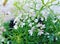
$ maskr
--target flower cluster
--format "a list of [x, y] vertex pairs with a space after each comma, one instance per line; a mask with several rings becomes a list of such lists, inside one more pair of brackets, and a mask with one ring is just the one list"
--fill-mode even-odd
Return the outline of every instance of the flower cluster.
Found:
[[[26, 25], [31, 28], [29, 29], [28, 30], [29, 34], [32, 36], [33, 35], [33, 31], [36, 30], [38, 30], [38, 35], [40, 35], [44, 33], [45, 26], [44, 22], [44, 18], [42, 17], [38, 18], [34, 16], [30, 16], [27, 14], [23, 14], [19, 16], [14, 20], [15, 25], [14, 26], [15, 30], [16, 29], [19, 27], [23, 28], [27, 26]], [[16, 22], [16, 23], [15, 24], [15, 22]]]
[[[49, 15], [46, 21], [44, 17], [41, 16], [40, 17], [37, 17], [37, 16], [29, 16], [29, 14], [26, 14], [26, 13], [25, 14], [21, 14], [21, 15], [17, 16], [17, 18], [15, 20], [11, 20], [9, 24], [9, 27], [7, 28], [7, 31], [5, 31], [3, 35], [4, 35], [4, 37], [7, 39], [8, 42], [7, 43], [13, 43], [15, 41], [17, 44], [21, 44], [23, 42], [23, 44], [25, 43], [28, 43], [28, 44], [30, 43], [33, 44], [33, 43], [37, 43], [38, 44], [38, 43], [49, 43], [50, 44], [50, 41], [51, 41], [51, 44], [52, 42], [56, 42], [58, 40], [58, 36], [55, 35], [58, 32], [56, 30], [59, 28], [56, 29], [56, 28], [59, 23], [58, 23], [59, 21], [58, 21], [59, 19], [57, 19], [57, 17], [54, 16], [51, 16]], [[21, 38], [21, 42], [19, 42]], [[38, 40], [42, 40], [42, 41], [38, 41]], [[8, 34], [6, 32], [9, 32]], [[54, 18], [52, 19], [52, 17]], [[34, 42], [32, 43], [32, 41]], [[14, 38], [16, 38], [14, 39]], [[36, 39], [38, 39], [36, 40]], [[45, 40], [45, 39], [47, 39]], [[35, 42], [35, 41], [37, 41]], [[7, 26], [6, 26], [7, 27]], [[55, 27], [56, 26], [56, 27]], [[26, 39], [27, 39], [27, 40]], [[28, 41], [27, 41], [28, 40]], [[27, 42], [26, 42], [27, 41]]]
[[[54, 44], [56, 42], [57, 44], [57, 40], [59, 43], [60, 39], [58, 38], [60, 38], [58, 33], [60, 32], [59, 28], [60, 30], [60, 21], [56, 16], [51, 9], [49, 9], [50, 5], [49, 7], [50, 2], [48, 3], [49, 2], [45, 2], [49, 4], [44, 4], [44, 1], [42, 0], [41, 1], [42, 4], [40, 9], [40, 5], [39, 8], [35, 6], [37, 6], [37, 1], [38, 3], [39, 1], [36, 0], [36, 1], [34, 0], [30, 2], [30, 0], [27, 0], [27, 2], [24, 2], [24, 3], [20, 5], [19, 1], [17, 4], [17, 1], [14, 5], [16, 6], [18, 12], [19, 11], [20, 12], [16, 17], [15, 19], [10, 21], [9, 23], [5, 24], [6, 31], [4, 33], [3, 31], [3, 36], [6, 38], [4, 42], [5, 44], [8, 43], [12, 44], [10, 43], [15, 44]], [[41, 11], [42, 13], [43, 11], [46, 7], [49, 11], [48, 12], [47, 14], [49, 15], [45, 16], [44, 12], [42, 15]], [[28, 5], [27, 3], [28, 1]], [[39, 5], [41, 3], [38, 4]], [[31, 9], [30, 7], [31, 5]], [[44, 17], [43, 15], [44, 13]], [[51, 2], [52, 4], [52, 1]]]

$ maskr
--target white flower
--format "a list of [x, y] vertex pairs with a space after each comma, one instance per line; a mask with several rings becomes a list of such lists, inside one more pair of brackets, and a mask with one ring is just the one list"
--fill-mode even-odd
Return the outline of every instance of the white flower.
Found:
[[32, 37], [33, 31], [33, 30], [28, 30], [29, 33]]
[[33, 30], [35, 29], [35, 26], [34, 26], [30, 29]]
[[47, 33], [46, 31], [45, 35], [49, 35], [48, 31]]
[[29, 19], [27, 21], [29, 24], [31, 20]]
[[35, 28], [36, 27], [32, 27], [31, 30], [28, 30], [29, 33], [32, 37], [33, 32]]
[[32, 23], [30, 23], [29, 26], [32, 27]]
[[44, 0], [45, 5], [49, 0]]
[[53, 23], [56, 23], [57, 21], [58, 20], [53, 20]]
[[34, 6], [33, 3], [30, 3], [29, 6], [32, 7]]
[[31, 19], [34, 20], [34, 16], [32, 16]]
[[38, 21], [38, 19], [36, 19], [33, 21], [37, 23]]
[[25, 24], [26, 23], [21, 22], [21, 26], [22, 28]]
[[56, 39], [57, 40], [58, 40], [57, 36]]
[[4, 41], [4, 37], [1, 41], [3, 42]]
[[60, 19], [60, 16], [57, 16], [58, 19]]
[[30, 13], [34, 12], [34, 9], [30, 9], [29, 12], [32, 12]]
[[25, 19], [22, 21], [25, 22], [27, 20]]
[[20, 26], [23, 28], [23, 25]]
[[14, 29], [17, 29], [19, 27], [16, 25], [14, 25]]
[[28, 19], [28, 17], [27, 15], [25, 19]]
[[37, 27], [41, 27], [43, 25], [39, 23], [35, 26]]
[[31, 17], [31, 15], [28, 16]]
[[39, 10], [41, 6], [40, 2], [39, 4], [38, 2], [36, 5], [36, 10]]
[[50, 38], [50, 36], [47, 36], [47, 38]]
[[45, 24], [41, 26], [41, 29], [45, 28]]
[[7, 43], [8, 44], [10, 44], [8, 40]]
[[39, 33], [38, 31], [38, 35], [41, 35], [45, 33], [43, 31], [45, 30], [42, 30], [38, 29]]
[[22, 25], [25, 25], [25, 23], [22, 23]]
[[41, 21], [43, 21], [44, 20], [41, 16]]
[[20, 21], [18, 17], [16, 17], [16, 20], [15, 18], [14, 23], [19, 22]]

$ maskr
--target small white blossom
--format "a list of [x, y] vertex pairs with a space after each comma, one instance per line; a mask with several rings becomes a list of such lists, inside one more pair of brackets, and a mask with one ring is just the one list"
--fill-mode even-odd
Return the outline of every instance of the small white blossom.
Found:
[[21, 22], [21, 26], [22, 28], [25, 24], [26, 23]]
[[46, 31], [45, 35], [49, 35], [48, 31], [47, 33]]
[[28, 19], [28, 17], [27, 15], [25, 19]]
[[15, 24], [14, 29], [17, 29], [19, 27], [16, 25]]
[[32, 21], [29, 19], [26, 21], [29, 23]]
[[45, 33], [43, 31], [45, 30], [42, 30], [38, 29], [38, 35], [41, 35]]
[[32, 23], [30, 23], [29, 26], [32, 27]]
[[20, 19], [23, 20], [22, 16]]
[[8, 40], [7, 43], [8, 44], [10, 44]]
[[31, 19], [34, 20], [34, 16], [32, 16]]
[[14, 23], [19, 22], [20, 21], [18, 17], [16, 17], [16, 20], [15, 18]]
[[41, 16], [41, 21], [43, 21], [44, 20]]
[[41, 6], [40, 2], [39, 4], [38, 2], [36, 5], [36, 10], [39, 10]]
[[57, 36], [56, 39], [57, 40], [58, 40]]
[[35, 26], [37, 27], [41, 27], [43, 25], [39, 23]]
[[32, 12], [30, 13], [34, 12], [34, 9], [30, 9], [29, 12]]
[[56, 23], [57, 21], [58, 20], [53, 20], [53, 23]]
[[23, 19], [23, 22], [27, 21], [25, 20], [27, 19]]
[[3, 42], [4, 41], [4, 37], [1, 41]]
[[50, 36], [47, 36], [47, 38], [50, 38]]
[[35, 29], [35, 26], [34, 26], [30, 29], [33, 30]]
[[41, 29], [45, 28], [45, 24], [41, 26]]
[[31, 30], [28, 30], [29, 33], [32, 37], [33, 32], [35, 28], [36, 27], [32, 27]]
[[49, 0], [44, 0], [45, 5], [48, 1], [51, 1]]
[[33, 3], [30, 3], [29, 6], [32, 7], [34, 6]]
[[25, 23], [21, 24], [24, 25], [25, 25]]
[[33, 30], [28, 30], [29, 33], [32, 37], [33, 31]]
[[38, 21], [38, 19], [36, 19], [33, 21], [37, 23]]
[[60, 19], [60, 16], [57, 16], [58, 19]]

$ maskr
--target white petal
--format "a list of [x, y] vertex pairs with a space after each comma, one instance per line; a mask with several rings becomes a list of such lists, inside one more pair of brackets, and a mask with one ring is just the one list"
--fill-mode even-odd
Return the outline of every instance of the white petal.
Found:
[[29, 24], [31, 20], [29, 19], [27, 21]]
[[21, 24], [24, 26], [25, 24], [26, 23]]
[[53, 23], [56, 23], [57, 21], [58, 20], [53, 20]]
[[42, 32], [38, 32], [38, 35], [42, 35], [44, 33]]
[[33, 31], [35, 28], [36, 27], [32, 27], [31, 30]]
[[43, 25], [39, 23], [35, 26], [38, 27], [42, 26]]
[[37, 24], [38, 20], [39, 19], [35, 19], [34, 23], [35, 21]]
[[32, 30], [28, 30], [29, 33], [32, 37], [33, 31]]
[[16, 25], [15, 24], [14, 29], [17, 29], [19, 27]]
[[42, 25], [41, 29], [45, 28], [45, 25], [46, 24]]
[[46, 31], [45, 35], [49, 35], [48, 31], [47, 33]]
[[44, 20], [41, 16], [41, 21], [43, 21]]
[[30, 23], [29, 26], [32, 27], [32, 23]]
[[38, 31], [38, 35], [41, 35], [45, 33], [43, 31], [45, 30], [42, 30], [38, 29], [39, 33]]

